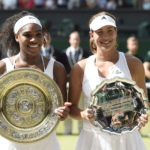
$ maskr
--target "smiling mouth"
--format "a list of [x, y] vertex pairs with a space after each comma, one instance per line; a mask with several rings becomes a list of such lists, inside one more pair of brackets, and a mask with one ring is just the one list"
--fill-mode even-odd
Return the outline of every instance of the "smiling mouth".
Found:
[[38, 45], [29, 45], [30, 48], [38, 48], [40, 46]]
[[100, 43], [104, 46], [108, 46], [113, 42], [109, 41], [106, 41], [108, 42], [102, 42]]

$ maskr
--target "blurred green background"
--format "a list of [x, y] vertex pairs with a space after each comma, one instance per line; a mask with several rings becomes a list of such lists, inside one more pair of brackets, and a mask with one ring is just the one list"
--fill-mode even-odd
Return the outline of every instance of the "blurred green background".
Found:
[[[150, 40], [148, 39], [139, 39], [139, 44], [138, 55], [144, 59], [147, 54], [148, 51], [150, 51]], [[52, 40], [52, 42], [54, 46], [55, 47], [59, 49], [57, 50], [64, 51], [67, 46], [69, 46], [68, 39], [66, 38], [54, 38], [56, 39]], [[125, 52], [127, 52], [126, 42], [126, 38], [124, 39], [118, 40], [117, 47], [118, 51]], [[86, 37], [85, 39], [85, 36], [83, 40], [81, 36], [81, 47], [86, 51], [90, 51], [89, 42], [89, 37]]]

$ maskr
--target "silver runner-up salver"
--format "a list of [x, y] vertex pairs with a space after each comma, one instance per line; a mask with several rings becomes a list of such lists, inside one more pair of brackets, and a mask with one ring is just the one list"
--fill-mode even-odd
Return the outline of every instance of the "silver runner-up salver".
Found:
[[147, 102], [148, 102], [147, 98], [144, 93], [144, 91], [137, 86], [134, 81], [133, 81], [126, 79], [117, 77], [112, 79], [106, 80], [99, 85], [97, 87], [92, 93], [92, 95], [89, 108], [93, 109], [95, 113], [95, 120], [91, 123], [95, 126], [101, 131], [107, 132], [111, 134], [115, 134], [120, 135], [124, 133], [131, 132], [135, 129], [140, 125], [138, 121], [138, 120], [142, 113], [146, 113], [148, 107], [147, 106]]
[[28, 143], [35, 142], [42, 139], [50, 134], [56, 126], [59, 120], [58, 116], [53, 112], [56, 108], [62, 105], [63, 101], [62, 95], [59, 88], [53, 80], [47, 75], [40, 71], [33, 69], [19, 68], [21, 69], [16, 69], [5, 74], [0, 77], [0, 135], [10, 140], [21, 143]]

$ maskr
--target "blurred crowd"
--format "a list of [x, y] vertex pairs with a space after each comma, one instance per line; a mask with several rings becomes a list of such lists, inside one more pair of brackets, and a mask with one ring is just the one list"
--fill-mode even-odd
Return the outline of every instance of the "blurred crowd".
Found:
[[146, 10], [150, 10], [150, 0], [0, 0], [0, 9], [8, 10], [13, 9], [34, 9], [41, 8], [54, 10], [55, 9], [63, 8], [67, 9], [86, 8], [91, 9], [98, 8], [110, 10], [115, 10], [118, 8], [136, 8]]

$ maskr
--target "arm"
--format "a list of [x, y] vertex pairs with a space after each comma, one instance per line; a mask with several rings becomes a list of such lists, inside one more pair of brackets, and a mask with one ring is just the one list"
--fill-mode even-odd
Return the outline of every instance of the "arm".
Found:
[[71, 117], [72, 117], [78, 120], [84, 120], [82, 119], [90, 121], [91, 120], [94, 118], [94, 114], [93, 110], [86, 108], [88, 109], [83, 110], [78, 107], [79, 102], [82, 89], [82, 83], [83, 79], [84, 71], [86, 60], [85, 58], [84, 60], [82, 60], [76, 64], [73, 68], [71, 72], [70, 78], [69, 89], [69, 100], [71, 101], [72, 105], [70, 108], [71, 108], [70, 113]]
[[65, 120], [68, 115], [70, 110], [69, 106], [71, 106], [71, 103], [67, 102], [67, 98], [66, 85], [66, 71], [63, 65], [60, 63], [56, 61], [55, 60], [54, 67], [54, 79], [61, 91], [63, 97], [64, 103], [64, 105], [59, 107], [56, 110], [55, 108], [55, 112], [60, 118], [60, 120]]
[[[136, 58], [131, 56], [128, 56], [126, 57], [130, 72], [131, 72], [132, 79], [135, 81], [138, 86], [144, 90], [146, 96], [147, 94], [147, 92], [145, 82], [145, 74], [143, 64], [140, 60]], [[140, 117], [140, 121], [139, 119], [140, 125], [140, 129], [142, 126], [146, 126], [145, 125], [148, 121], [148, 115], [146, 114], [142, 114]]]
[[66, 84], [66, 71], [63, 65], [57, 61], [55, 61], [54, 66], [54, 79], [61, 91], [63, 98], [64, 102], [68, 101], [67, 100]]
[[145, 72], [145, 76], [149, 79], [150, 79], [150, 62], [144, 62], [143, 64]]
[[5, 73], [6, 69], [6, 64], [2, 61], [0, 61], [0, 76]]
[[145, 74], [143, 64], [138, 58], [132, 56], [126, 55], [126, 57], [128, 65], [132, 78], [136, 83], [139, 87], [140, 89], [141, 87], [144, 91], [146, 95], [147, 92], [145, 83]]

